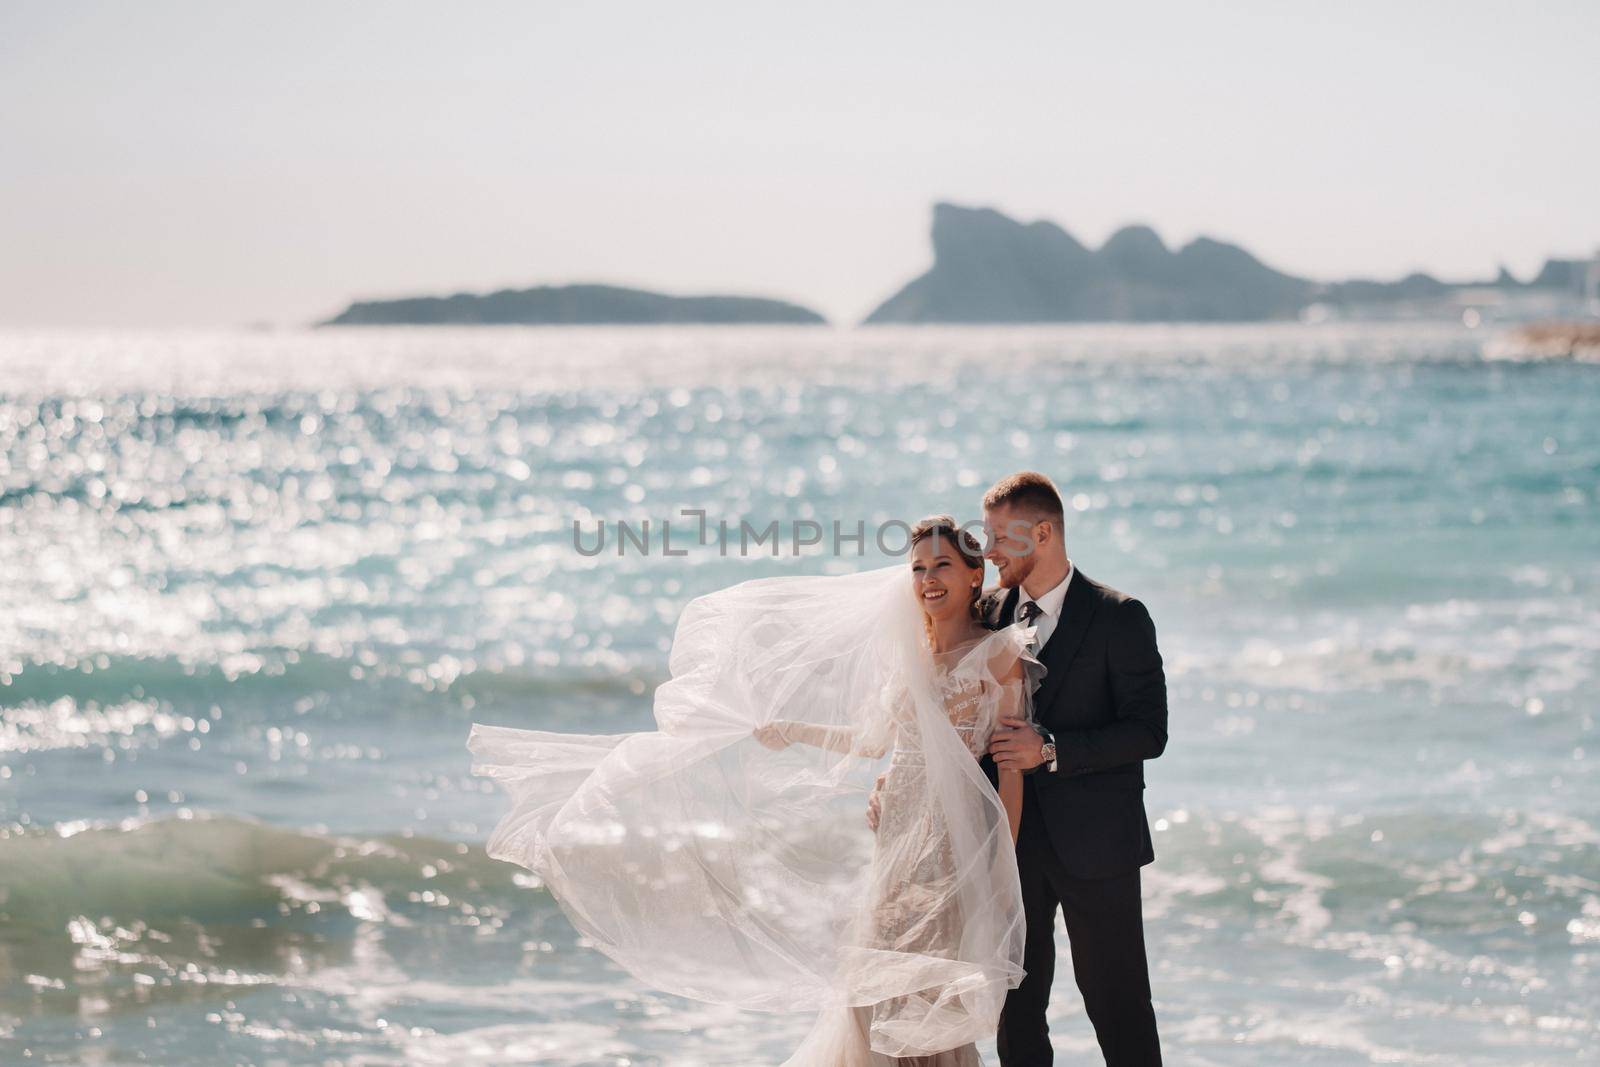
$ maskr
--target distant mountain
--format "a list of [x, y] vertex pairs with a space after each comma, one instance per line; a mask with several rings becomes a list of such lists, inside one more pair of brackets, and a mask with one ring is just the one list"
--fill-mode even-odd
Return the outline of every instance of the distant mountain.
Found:
[[1503, 268], [1496, 280], [1458, 285], [1417, 273], [1397, 282], [1357, 281], [1322, 283], [1276, 271], [1240, 247], [1202, 236], [1174, 252], [1147, 226], [1130, 226], [1116, 232], [1101, 248], [1092, 251], [1054, 223], [1042, 220], [1023, 224], [993, 209], [935, 204], [932, 231], [934, 265], [870, 313], [866, 323], [1033, 323], [1091, 321], [1254, 321], [1295, 318], [1312, 303], [1343, 310], [1402, 305], [1422, 309], [1445, 308], [1463, 290], [1497, 289], [1507, 295], [1539, 290], [1562, 295], [1573, 290], [1588, 265], [1577, 260], [1550, 260], [1532, 283], [1520, 283]]
[[782, 301], [744, 296], [675, 296], [640, 290], [601, 285], [571, 285], [500, 291], [486, 294], [459, 293], [448, 297], [425, 297], [355, 302], [337, 316], [318, 325], [383, 325], [406, 324], [437, 325], [571, 324], [825, 324], [825, 318], [810, 309]]
[[1148, 226], [1131, 226], [1118, 231], [1099, 250], [1091, 250], [1054, 223], [1040, 220], [1025, 225], [991, 209], [971, 209], [944, 203], [935, 205], [932, 235], [935, 260], [933, 266], [873, 311], [867, 323], [1011, 323], [1085, 321], [1209, 321], [1293, 317], [1309, 300], [1315, 284], [1268, 268], [1243, 249], [1202, 237], [1173, 253]]

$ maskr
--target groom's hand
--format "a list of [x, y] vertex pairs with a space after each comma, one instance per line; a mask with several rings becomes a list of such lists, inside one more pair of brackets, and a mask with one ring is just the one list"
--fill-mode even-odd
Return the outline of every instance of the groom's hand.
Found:
[[1008, 770], [1027, 772], [1043, 763], [1043, 740], [1038, 732], [1025, 720], [1003, 716], [990, 742], [989, 753], [998, 768]]

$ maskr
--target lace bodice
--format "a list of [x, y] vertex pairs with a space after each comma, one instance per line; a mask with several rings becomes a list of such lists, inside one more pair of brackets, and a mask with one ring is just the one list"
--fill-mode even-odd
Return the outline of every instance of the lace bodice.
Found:
[[[967, 749], [977, 758], [986, 748], [996, 720], [993, 686], [986, 686], [983, 679], [969, 674], [942, 670], [937, 679], [938, 691], [942, 697], [947, 715]], [[920, 753], [922, 749], [922, 739], [914, 721], [904, 720], [898, 724], [895, 751], [897, 755], [913, 750]]]
[[[1001, 715], [1020, 706], [1021, 680], [1008, 684], [995, 681], [970, 652], [983, 642], [974, 641], [936, 658], [935, 684], [950, 722], [968, 750], [975, 758], [983, 756]], [[907, 700], [900, 698], [893, 702], [893, 763], [918, 763], [923, 752], [923, 739], [913, 710]]]

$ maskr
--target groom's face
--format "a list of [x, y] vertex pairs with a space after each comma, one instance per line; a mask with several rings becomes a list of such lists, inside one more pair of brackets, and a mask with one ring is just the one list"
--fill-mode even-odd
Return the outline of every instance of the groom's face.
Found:
[[1006, 588], [1012, 588], [1024, 582], [1037, 563], [1038, 554], [1033, 533], [1035, 524], [1032, 520], [1004, 506], [985, 510], [984, 517], [988, 546], [984, 556], [997, 568], [1000, 585]]

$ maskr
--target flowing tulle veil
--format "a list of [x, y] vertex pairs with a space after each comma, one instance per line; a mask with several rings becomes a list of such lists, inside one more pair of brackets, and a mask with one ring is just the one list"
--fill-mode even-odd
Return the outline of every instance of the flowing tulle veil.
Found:
[[[899, 566], [842, 576], [770, 578], [746, 582], [691, 601], [678, 623], [669, 661], [670, 677], [654, 694], [655, 731], [618, 735], [572, 735], [473, 725], [474, 772], [500, 780], [514, 804], [489, 838], [488, 854], [535, 871], [583, 935], [642, 981], [673, 994], [750, 1009], [793, 1012], [871, 1005], [915, 993], [916, 1013], [872, 1024], [871, 1047], [895, 1057], [927, 1054], [992, 1037], [1005, 992], [1022, 978], [1023, 912], [1005, 814], [980, 767], [952, 728], [940, 698], [907, 568]], [[874, 859], [895, 842], [876, 842], [864, 819], [866, 799], [884, 752], [913, 723], [926, 754], [925, 797], [955, 871], [947, 902], [962, 916], [958, 936], [935, 950], [908, 951], [874, 942], [863, 905]], [[779, 719], [813, 724], [850, 739], [847, 751], [798, 745], [774, 752], [752, 738], [753, 729]]]

